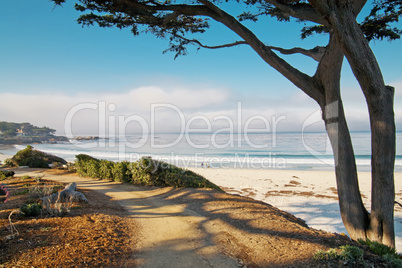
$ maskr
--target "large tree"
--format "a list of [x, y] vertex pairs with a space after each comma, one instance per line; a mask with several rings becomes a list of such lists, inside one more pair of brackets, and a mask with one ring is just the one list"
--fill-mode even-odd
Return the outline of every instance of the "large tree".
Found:
[[[230, 9], [224, 10], [224, 2], [217, 0], [81, 0], [74, 5], [77, 10], [85, 13], [78, 18], [78, 22], [84, 25], [92, 25], [96, 23], [101, 27], [131, 28], [132, 34], [137, 35], [143, 30], [152, 33], [161, 38], [167, 38], [171, 41], [168, 50], [176, 52], [176, 56], [186, 54], [188, 45], [194, 44], [200, 47], [212, 49], [243, 45], [247, 45], [252, 49], [268, 64], [279, 72], [318, 103], [321, 108], [324, 122], [334, 152], [336, 177], [341, 214], [345, 227], [353, 239], [368, 238], [394, 247], [394, 195], [395, 125], [394, 121], [393, 104], [394, 88], [385, 85], [380, 68], [369, 45], [370, 40], [387, 38], [391, 40], [400, 38], [400, 30], [391, 27], [393, 22], [397, 22], [401, 13], [402, 0], [373, 1], [371, 12], [360, 24], [356, 18], [368, 1], [362, 0], [239, 0], [231, 2], [241, 5], [246, 11], [241, 14], [230, 14]], [[370, 214], [364, 207], [359, 189], [356, 163], [351, 140], [344, 112], [340, 91], [340, 76], [343, 60], [345, 56], [365, 96], [368, 107], [372, 137], [372, 202]], [[328, 46], [310, 49], [296, 48], [286, 49], [267, 45], [242, 22], [246, 20], [258, 21], [261, 16], [270, 16], [282, 21], [289, 21], [291, 17], [308, 24], [302, 31], [302, 37], [306, 37], [314, 33], [325, 33], [329, 35]], [[209, 19], [217, 21], [239, 36], [240, 41], [215, 46], [203, 44], [191, 35], [205, 32], [210, 27]], [[300, 53], [313, 58], [318, 62], [317, 70], [312, 77], [295, 68], [275, 53], [288, 54]], [[66, 0], [52, 0], [59, 5]]]

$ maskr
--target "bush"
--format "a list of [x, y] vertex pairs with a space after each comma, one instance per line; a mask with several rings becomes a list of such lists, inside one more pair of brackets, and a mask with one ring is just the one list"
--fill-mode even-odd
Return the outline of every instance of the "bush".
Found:
[[4, 179], [11, 177], [12, 177], [16, 174], [15, 173], [14, 171], [6, 171], [0, 170], [0, 178], [1, 180]]
[[67, 162], [63, 159], [59, 157], [49, 154], [36, 150], [34, 150], [32, 146], [28, 145], [25, 149], [19, 151], [12, 157], [11, 162], [16, 165], [21, 166], [28, 166], [31, 168], [49, 168], [49, 164], [56, 163], [62, 164], [66, 164]]
[[144, 157], [136, 162], [130, 163], [125, 161], [116, 163], [105, 160], [100, 160], [85, 154], [76, 155], [76, 160], [75, 165], [80, 176], [86, 176], [94, 178], [109, 179], [120, 182], [130, 182], [134, 184], [154, 186], [192, 187], [193, 188], [213, 188], [222, 191], [219, 187], [194, 172], [182, 169], [165, 162], [154, 160], [150, 157]]
[[390, 267], [401, 268], [402, 266], [402, 259], [396, 256], [398, 255], [391, 254], [387, 254], [383, 256], [384, 261], [387, 262], [389, 268]]
[[4, 164], [8, 167], [16, 167], [17, 165], [12, 159], [8, 158], [9, 159], [5, 159]]
[[338, 260], [342, 260], [348, 262], [354, 262], [361, 263], [363, 262], [363, 258], [364, 252], [363, 250], [355, 246], [347, 245], [343, 245], [345, 246], [341, 246], [337, 249], [333, 248], [325, 252], [321, 250], [320, 250], [315, 253], [313, 258], [317, 260], [325, 260], [329, 261]]
[[129, 169], [128, 171], [129, 162], [125, 161], [121, 162], [119, 162], [113, 163], [113, 165], [111, 169], [111, 174], [114, 181], [121, 182], [129, 182], [130, 180], [130, 173], [128, 173]]
[[100, 160], [99, 165], [99, 178], [103, 180], [113, 180], [112, 169], [114, 165], [114, 163], [110, 161], [106, 160]]
[[132, 183], [137, 184], [157, 186], [189, 187], [194, 188], [212, 188], [222, 192], [220, 188], [203, 177], [191, 171], [185, 170], [165, 162], [154, 160], [150, 157], [143, 157], [138, 161], [129, 165], [129, 169], [131, 173], [132, 177], [131, 179]]
[[402, 267], [402, 261], [397, 253], [395, 248], [390, 247], [375, 241], [372, 241], [368, 239], [364, 240], [362, 239], [357, 240], [360, 244], [368, 246], [370, 250], [371, 251], [375, 254], [383, 257], [384, 261], [387, 263], [388, 267]]
[[364, 240], [363, 239], [359, 239], [358, 242], [363, 245], [367, 245], [369, 248], [374, 254], [382, 256], [390, 254], [397, 255], [396, 250], [397, 249], [393, 248], [390, 247], [375, 241], [372, 241], [368, 239]]
[[21, 212], [27, 217], [31, 216], [35, 217], [40, 215], [41, 214], [42, 206], [41, 204], [35, 203], [33, 204], [25, 204], [20, 207], [20, 212]]
[[78, 162], [83, 161], [81, 162], [86, 162], [90, 160], [94, 160], [99, 161], [99, 160], [93, 157], [86, 154], [80, 154], [75, 156]]

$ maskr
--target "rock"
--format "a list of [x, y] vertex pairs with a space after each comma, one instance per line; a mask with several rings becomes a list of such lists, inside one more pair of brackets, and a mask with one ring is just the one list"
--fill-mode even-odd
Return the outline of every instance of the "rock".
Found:
[[47, 201], [53, 203], [57, 201], [62, 203], [66, 203], [72, 201], [83, 201], [88, 203], [88, 201], [86, 197], [81, 193], [76, 191], [77, 190], [77, 186], [75, 182], [74, 182], [67, 185], [66, 186], [63, 190], [57, 193], [55, 193], [49, 196], [43, 197], [42, 200], [43, 202]]

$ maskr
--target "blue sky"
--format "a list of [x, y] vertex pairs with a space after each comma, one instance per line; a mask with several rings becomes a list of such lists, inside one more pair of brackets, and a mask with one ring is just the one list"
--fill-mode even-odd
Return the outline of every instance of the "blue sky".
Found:
[[[298, 89], [265, 63], [249, 48], [245, 46], [216, 50], [190, 49], [190, 55], [174, 60], [174, 53], [161, 54], [167, 47], [167, 41], [158, 39], [147, 33], [134, 38], [128, 30], [102, 29], [97, 27], [83, 28], [75, 22], [79, 13], [74, 10], [70, 0], [62, 7], [54, 8], [52, 2], [45, 0], [0, 1], [1, 14], [0, 21], [0, 97], [2, 101], [0, 120], [31, 123], [55, 128], [59, 134], [63, 134], [65, 117], [71, 108], [80, 103], [105, 101], [116, 105], [117, 109], [107, 115], [116, 116], [127, 116], [135, 114], [148, 118], [150, 113], [149, 105], [153, 103], [170, 103], [182, 109], [187, 119], [197, 115], [204, 115], [211, 119], [219, 115], [236, 116], [237, 102], [241, 101], [245, 119], [254, 115], [262, 115], [270, 120], [274, 117], [286, 116], [280, 124], [280, 131], [300, 131], [307, 117], [317, 111], [318, 107]], [[372, 43], [372, 47], [381, 66], [386, 82], [396, 87], [395, 107], [398, 130], [402, 129], [402, 82], [400, 62], [402, 58], [401, 41]], [[263, 40], [271, 45], [287, 47], [300, 46], [307, 48], [325, 44], [327, 38], [323, 35], [301, 41], [299, 31], [302, 25], [295, 23], [280, 23], [267, 19], [261, 24], [248, 24]], [[346, 108], [352, 130], [368, 130], [367, 112], [364, 99], [349, 68], [346, 63], [342, 76], [342, 89]], [[82, 133], [96, 133], [98, 115], [95, 110], [78, 113], [74, 121], [74, 131]], [[212, 45], [239, 40], [233, 33], [214, 23], [211, 31], [201, 37], [205, 43]], [[316, 65], [314, 61], [302, 56], [285, 57], [303, 71], [312, 74]], [[177, 123], [165, 123], [175, 118], [166, 113], [160, 118], [160, 131], [177, 131]], [[311, 131], [323, 129], [321, 123]]]

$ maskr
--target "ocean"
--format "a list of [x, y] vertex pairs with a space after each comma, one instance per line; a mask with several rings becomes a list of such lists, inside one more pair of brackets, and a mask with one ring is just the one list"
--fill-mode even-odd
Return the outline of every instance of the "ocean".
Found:
[[[219, 133], [215, 134], [199, 133], [179, 134], [171, 133], [172, 134], [138, 135], [127, 135], [123, 137], [113, 137], [90, 141], [81, 141], [73, 140], [69, 142], [53, 144], [33, 144], [34, 148], [49, 153], [59, 156], [69, 161], [74, 161], [76, 154], [87, 154], [100, 159], [105, 159], [113, 161], [135, 161], [144, 156], [148, 156], [186, 168], [197, 167], [226, 168], [261, 169], [313, 170], [334, 170], [334, 157], [326, 133], [307, 133], [239, 134]], [[357, 164], [359, 171], [370, 171], [370, 132], [355, 132], [351, 133]], [[402, 171], [402, 133], [398, 132], [397, 137], [397, 145], [395, 167], [395, 171]], [[25, 145], [17, 145], [13, 148], [0, 153], [12, 155], [19, 150], [25, 148]]]

